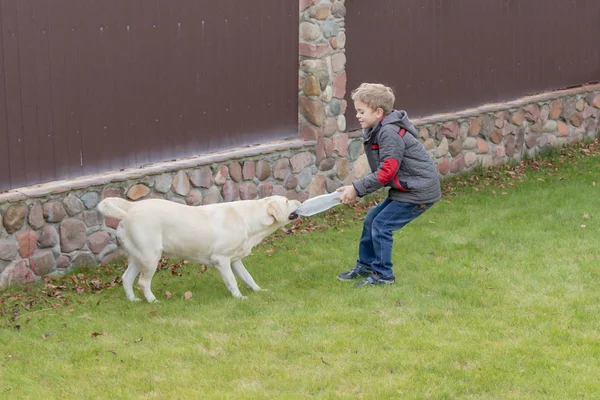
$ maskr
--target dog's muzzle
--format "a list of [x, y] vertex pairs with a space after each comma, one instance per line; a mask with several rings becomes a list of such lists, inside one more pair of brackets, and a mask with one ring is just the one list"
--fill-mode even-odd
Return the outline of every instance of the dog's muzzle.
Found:
[[298, 218], [300, 216], [295, 212], [294, 212], [290, 214], [288, 218], [290, 219], [288, 220], [294, 220]]

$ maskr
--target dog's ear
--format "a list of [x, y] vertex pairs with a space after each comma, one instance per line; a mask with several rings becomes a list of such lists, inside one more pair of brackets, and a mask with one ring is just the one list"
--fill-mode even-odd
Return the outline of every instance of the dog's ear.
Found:
[[268, 213], [278, 221], [280, 222], [284, 222], [287, 220], [287, 216], [286, 216], [284, 211], [281, 207], [278, 201], [274, 200], [268, 203], [267, 208]]

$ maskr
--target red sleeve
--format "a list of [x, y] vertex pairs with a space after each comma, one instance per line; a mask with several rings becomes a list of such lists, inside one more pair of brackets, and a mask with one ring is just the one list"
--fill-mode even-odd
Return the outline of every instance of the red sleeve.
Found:
[[383, 185], [388, 184], [396, 175], [398, 171], [399, 163], [396, 159], [392, 158], [387, 158], [384, 162], [380, 170], [377, 175], [378, 181]]

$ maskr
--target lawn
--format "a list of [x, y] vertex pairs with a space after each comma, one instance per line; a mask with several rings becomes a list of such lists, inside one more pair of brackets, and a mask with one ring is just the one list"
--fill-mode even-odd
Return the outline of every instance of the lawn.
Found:
[[423, 399], [600, 399], [600, 167], [600, 141], [585, 146], [576, 146], [513, 167], [501, 167], [445, 181], [443, 200], [395, 235], [394, 254], [396, 285], [354, 289], [351, 283], [336, 281], [336, 275], [354, 265], [364, 210], [376, 199], [370, 198], [353, 208], [340, 206], [324, 215], [307, 218], [264, 241], [244, 263], [259, 285], [269, 291], [248, 294], [247, 301], [232, 299], [215, 270], [185, 263], [168, 263], [155, 276], [153, 289], [160, 303], [128, 303], [117, 280], [125, 266], [108, 266], [17, 290], [13, 287], [0, 295], [0, 398], [39, 399], [302, 399], [306, 398]]

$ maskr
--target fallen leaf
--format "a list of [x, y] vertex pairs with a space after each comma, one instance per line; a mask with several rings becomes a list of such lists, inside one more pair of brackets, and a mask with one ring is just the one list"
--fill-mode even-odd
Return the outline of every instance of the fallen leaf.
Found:
[[43, 334], [42, 337], [44, 340], [48, 337], [53, 335], [55, 333], [51, 332], [47, 332]]
[[172, 293], [170, 291], [166, 291], [165, 294], [165, 295], [169, 300], [172, 296]]
[[97, 276], [95, 276], [91, 279], [90, 283], [95, 290], [98, 290], [103, 284], [102, 280]]
[[95, 338], [103, 334], [98, 332], [93, 332], [91, 335], [92, 338]]
[[189, 300], [192, 296], [192, 292], [188, 291], [187, 290], [184, 294], [184, 298], [185, 300]]
[[157, 311], [155, 310], [151, 310], [153, 311], [150, 311], [151, 316], [152, 315], [156, 315]]
[[135, 341], [133, 342], [138, 343], [143, 341], [143, 337], [139, 337], [141, 338], [135, 340]]

